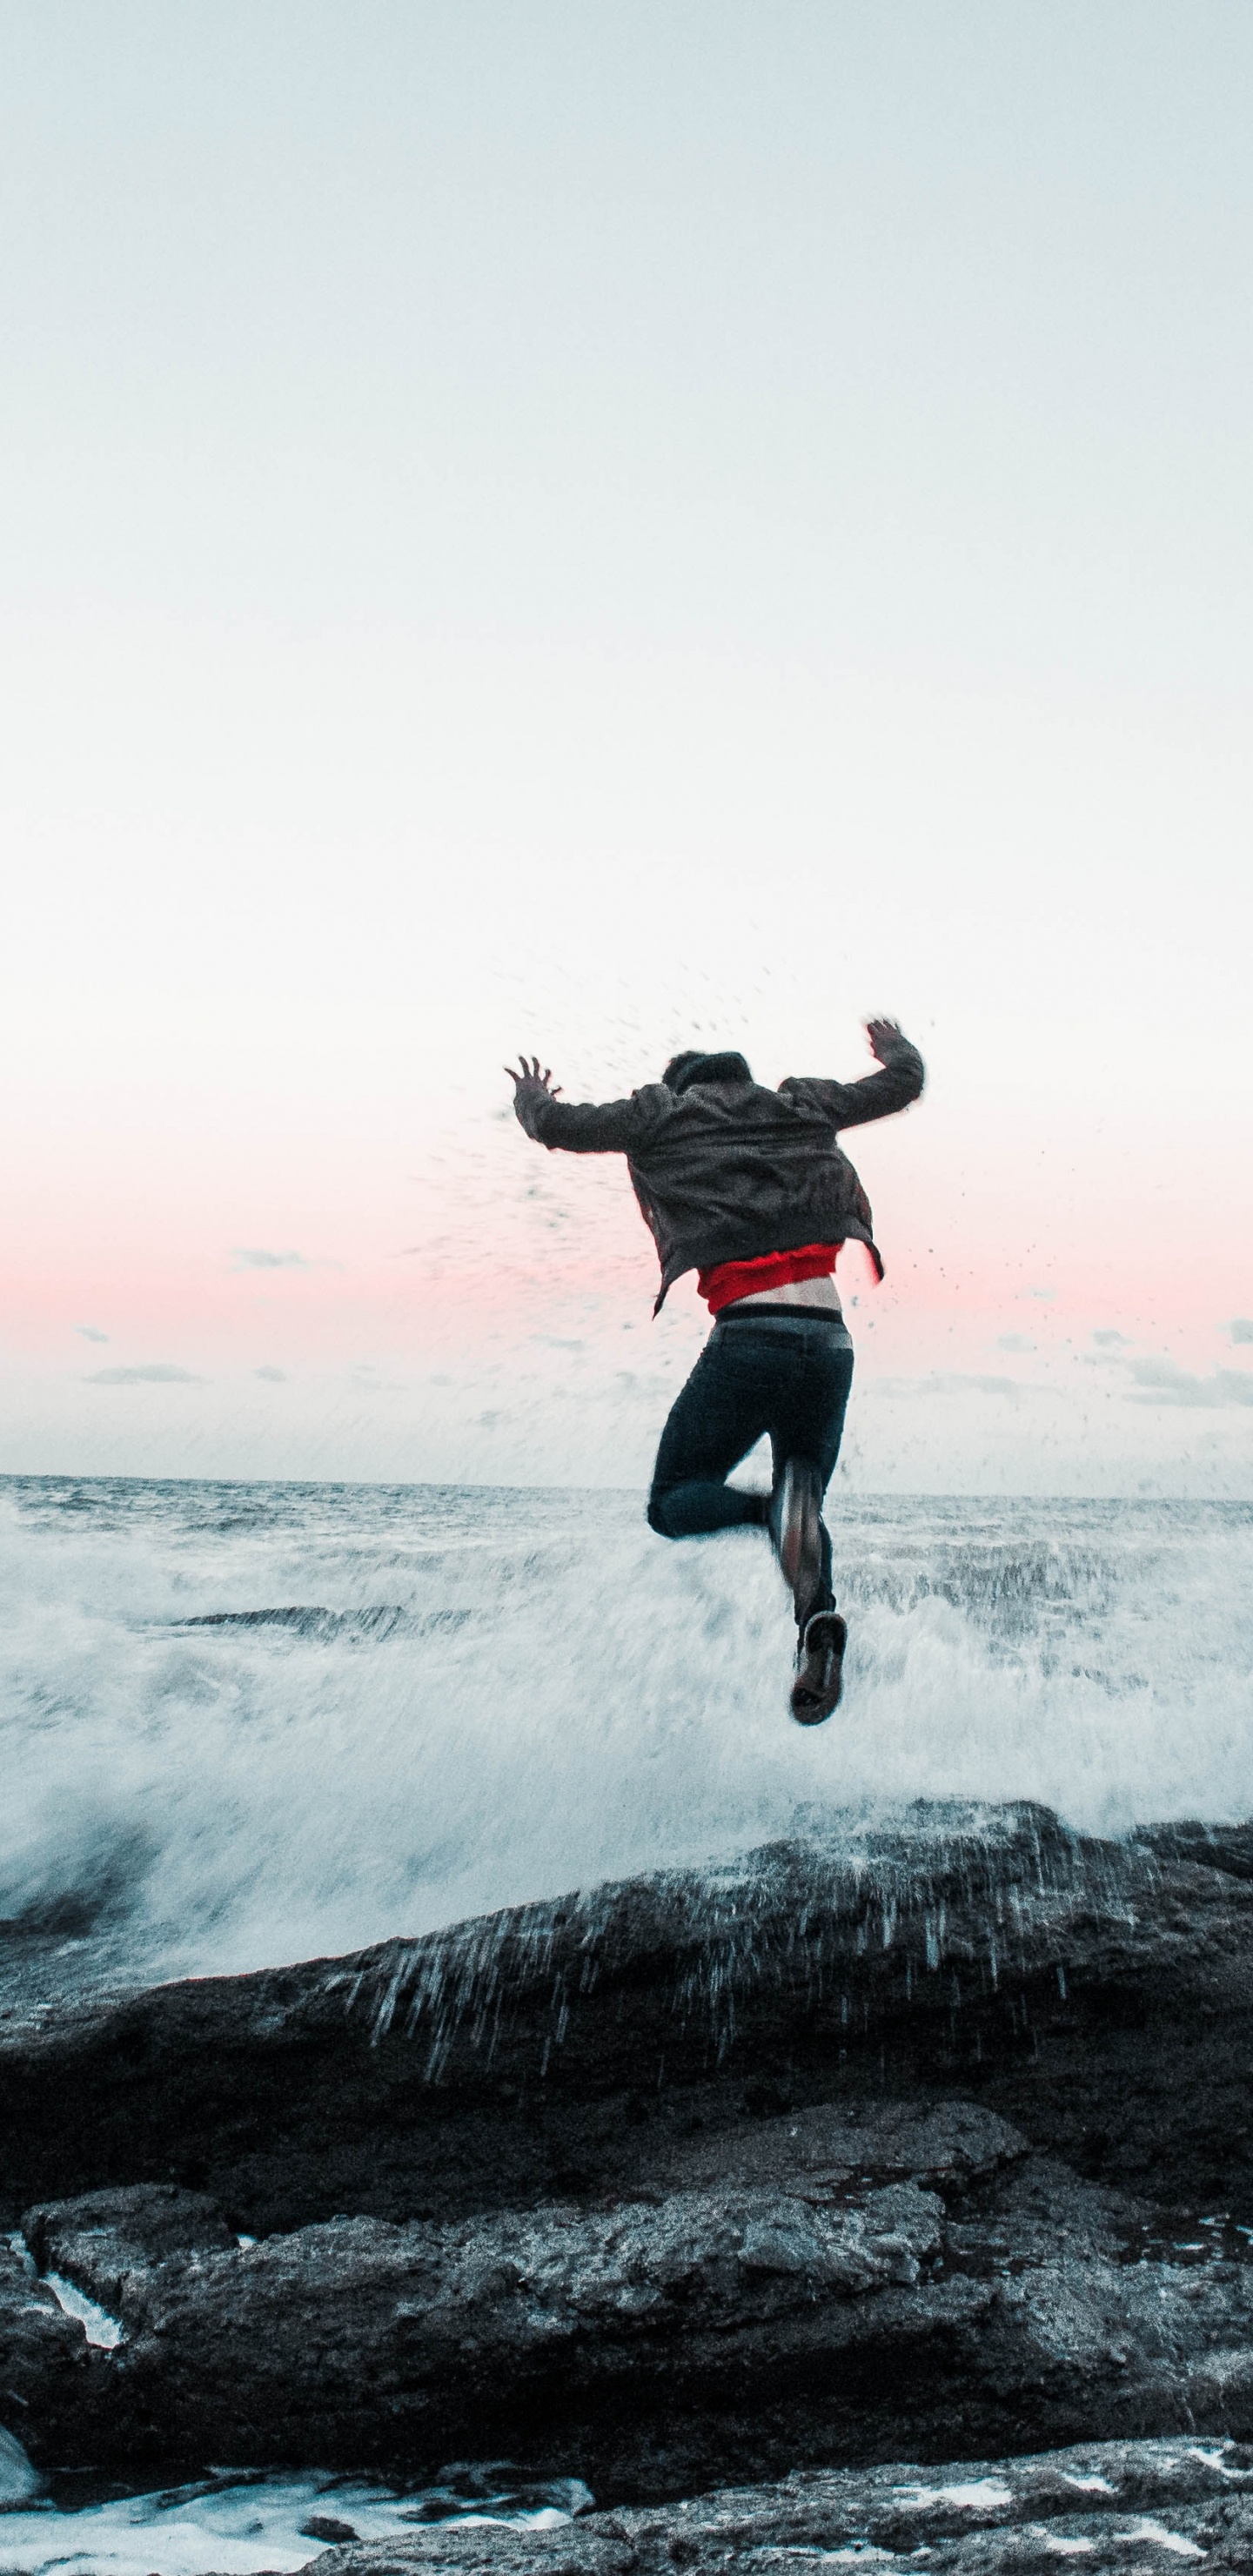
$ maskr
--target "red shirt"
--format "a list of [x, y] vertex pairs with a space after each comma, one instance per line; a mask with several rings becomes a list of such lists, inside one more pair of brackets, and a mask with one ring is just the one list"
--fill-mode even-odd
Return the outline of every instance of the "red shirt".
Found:
[[811, 1245], [796, 1250], [771, 1253], [744, 1261], [724, 1263], [698, 1272], [698, 1291], [713, 1313], [744, 1296], [833, 1274], [838, 1245]]

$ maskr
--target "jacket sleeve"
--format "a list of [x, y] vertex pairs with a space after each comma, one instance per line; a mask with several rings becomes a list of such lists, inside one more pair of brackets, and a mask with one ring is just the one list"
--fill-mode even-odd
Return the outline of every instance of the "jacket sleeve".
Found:
[[902, 1037], [894, 1042], [881, 1070], [847, 1085], [829, 1079], [789, 1077], [780, 1087], [780, 1091], [802, 1093], [822, 1108], [837, 1129], [844, 1129], [892, 1115], [911, 1104], [921, 1093], [925, 1079], [923, 1060], [911, 1043]]
[[527, 1133], [548, 1148], [583, 1153], [635, 1152], [653, 1134], [672, 1103], [672, 1097], [661, 1084], [647, 1085], [623, 1099], [603, 1104], [574, 1104], [550, 1097], [538, 1099], [531, 1104], [517, 1103], [517, 1114]]

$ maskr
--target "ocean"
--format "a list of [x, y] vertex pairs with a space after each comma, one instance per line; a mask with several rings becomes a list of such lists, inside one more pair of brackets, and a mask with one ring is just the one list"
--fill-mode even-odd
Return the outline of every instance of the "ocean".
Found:
[[0, 1826], [0, 1917], [61, 1939], [66, 1974], [105, 1948], [119, 1973], [152, 1976], [237, 1970], [331, 1952], [668, 1863], [691, 1864], [917, 1798], [1040, 1799], [1077, 1827], [1107, 1833], [1167, 1817], [1235, 1818], [1253, 1811], [1253, 1504], [842, 1497], [831, 1504], [837, 1586], [851, 1629], [844, 1706], [822, 1730], [798, 1730], [786, 1713], [792, 1631], [779, 1576], [757, 1531], [675, 1546], [649, 1534], [638, 1495], [603, 1491], [9, 1478], [0, 1482], [5, 1806]]

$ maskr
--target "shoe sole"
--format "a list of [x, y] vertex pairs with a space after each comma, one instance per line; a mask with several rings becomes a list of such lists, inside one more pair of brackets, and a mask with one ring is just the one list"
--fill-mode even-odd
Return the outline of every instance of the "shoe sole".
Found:
[[842, 1694], [842, 1665], [847, 1642], [847, 1624], [839, 1614], [819, 1612], [807, 1624], [803, 1647], [804, 1660], [793, 1687], [790, 1700], [791, 1714], [798, 1724], [815, 1725], [824, 1722], [838, 1705]]

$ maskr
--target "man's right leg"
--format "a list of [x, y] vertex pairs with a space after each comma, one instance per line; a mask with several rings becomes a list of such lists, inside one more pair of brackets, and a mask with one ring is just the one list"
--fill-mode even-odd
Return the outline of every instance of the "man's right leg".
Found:
[[797, 1623], [802, 1632], [811, 1614], [834, 1607], [831, 1539], [821, 1515], [821, 1503], [838, 1457], [853, 1372], [853, 1352], [845, 1334], [815, 1326], [793, 1337], [787, 1365], [780, 1367], [770, 1426], [777, 1494], [788, 1466], [811, 1478], [816, 1498], [812, 1544], [816, 1552], [809, 1584], [798, 1588], [796, 1602]]
[[767, 1394], [752, 1371], [739, 1366], [730, 1331], [714, 1331], [668, 1416], [660, 1441], [647, 1515], [651, 1529], [675, 1540], [734, 1527], [766, 1525], [768, 1498], [731, 1489], [724, 1480], [755, 1445], [767, 1425]]
[[847, 1626], [835, 1607], [830, 1536], [821, 1517], [821, 1501], [837, 1459], [853, 1370], [853, 1355], [844, 1336], [813, 1328], [793, 1369], [780, 1373], [777, 1408], [770, 1423], [777, 1479], [799, 1477], [805, 1485], [810, 1556], [806, 1579], [793, 1587], [798, 1624], [797, 1668], [790, 1703], [793, 1717], [804, 1726], [822, 1723], [840, 1702]]

